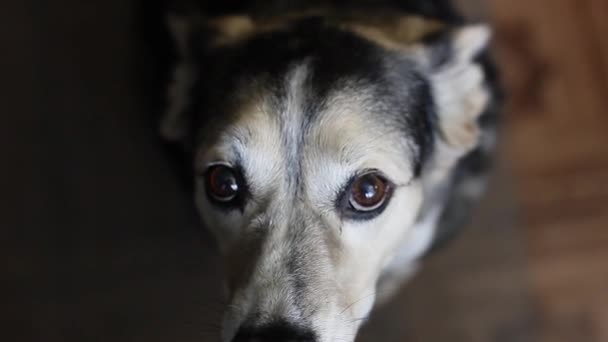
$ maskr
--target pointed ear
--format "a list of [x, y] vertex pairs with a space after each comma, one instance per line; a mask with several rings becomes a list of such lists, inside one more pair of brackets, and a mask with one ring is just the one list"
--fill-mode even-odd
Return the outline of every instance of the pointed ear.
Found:
[[[189, 133], [192, 119], [192, 111], [196, 105], [192, 92], [198, 81], [199, 69], [197, 58], [203, 50], [231, 44], [247, 38], [255, 32], [256, 28], [252, 19], [247, 16], [226, 16], [209, 19], [197, 14], [191, 15], [184, 15], [170, 14], [167, 18], [167, 26], [172, 37], [177, 60], [174, 65], [168, 87], [168, 105], [160, 124], [161, 136], [168, 141], [177, 143], [185, 141]], [[197, 42], [194, 46], [193, 41]]]
[[427, 75], [435, 103], [436, 121], [436, 141], [433, 154], [426, 167], [425, 176], [425, 182], [430, 189], [442, 183], [447, 179], [460, 159], [479, 145], [481, 133], [478, 121], [479, 117], [485, 112], [490, 100], [490, 91], [486, 83], [484, 70], [480, 64], [476, 61], [479, 54], [487, 47], [490, 37], [490, 29], [483, 25], [474, 25], [459, 28], [449, 32], [435, 41], [416, 48], [415, 55], [422, 68]]
[[443, 37], [438, 41], [425, 46], [419, 51], [418, 58], [428, 76], [435, 101], [439, 132], [442, 141], [456, 151], [460, 151], [463, 156], [477, 145], [479, 137], [478, 119], [484, 111], [488, 104], [490, 95], [486, 85], [484, 72], [481, 65], [476, 62], [476, 58], [482, 51], [486, 49], [491, 35], [490, 29], [484, 25], [472, 25], [456, 29], [447, 33], [447, 37]]
[[176, 56], [176, 61], [173, 67], [167, 90], [167, 107], [160, 123], [160, 133], [163, 138], [170, 142], [176, 143], [181, 142], [185, 139], [188, 132], [191, 119], [189, 111], [193, 105], [191, 97], [191, 92], [195, 85], [197, 80], [197, 71], [190, 48], [190, 37], [193, 31], [194, 24], [191, 18], [170, 14], [167, 18], [167, 26], [172, 38]]
[[342, 27], [351, 31], [390, 50], [397, 51], [410, 55], [420, 67], [429, 80], [436, 106], [440, 140], [462, 156], [476, 146], [479, 135], [477, 120], [487, 106], [489, 99], [489, 93], [485, 85], [485, 76], [481, 66], [475, 61], [477, 56], [486, 49], [491, 36], [491, 29], [486, 25], [470, 25], [449, 29], [441, 23], [417, 17], [397, 17], [390, 20], [368, 24], [360, 24], [346, 23]]

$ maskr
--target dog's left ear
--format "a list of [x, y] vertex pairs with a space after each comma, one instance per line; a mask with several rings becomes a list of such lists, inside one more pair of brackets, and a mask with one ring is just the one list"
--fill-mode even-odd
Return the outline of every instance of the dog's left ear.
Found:
[[451, 168], [459, 159], [477, 146], [480, 138], [480, 129], [478, 125], [478, 119], [487, 107], [490, 99], [490, 93], [486, 83], [484, 71], [481, 65], [477, 62], [477, 58], [487, 47], [491, 34], [489, 27], [485, 25], [470, 25], [452, 30], [415, 47], [414, 52], [415, 58], [426, 75], [430, 85], [435, 104], [437, 119], [435, 162], [441, 164], [444, 169]]
[[459, 160], [479, 145], [481, 133], [478, 120], [488, 106], [491, 95], [485, 77], [485, 72], [477, 57], [487, 48], [491, 34], [489, 27], [482, 25], [471, 25], [449, 30], [413, 47], [414, 58], [428, 80], [434, 101], [436, 118], [434, 151], [425, 166], [424, 181], [429, 188], [433, 188], [445, 181]]
[[467, 152], [476, 146], [479, 134], [478, 119], [487, 106], [490, 95], [486, 85], [485, 76], [482, 67], [476, 60], [480, 53], [486, 49], [491, 35], [490, 29], [484, 25], [473, 25], [456, 29], [447, 33], [447, 37], [438, 38], [438, 42], [432, 42], [418, 50], [419, 60], [428, 76], [435, 103], [438, 122], [439, 133], [441, 140], [453, 148]]

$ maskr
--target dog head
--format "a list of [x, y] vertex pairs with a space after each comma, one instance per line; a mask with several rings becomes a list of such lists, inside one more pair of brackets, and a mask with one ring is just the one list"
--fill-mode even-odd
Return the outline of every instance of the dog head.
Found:
[[[477, 118], [487, 101], [482, 72], [473, 59], [487, 44], [489, 30], [481, 25], [448, 29], [437, 23], [415, 18], [392, 17], [368, 23], [349, 19], [339, 20], [310, 16], [256, 19], [248, 17], [229, 17], [191, 22], [173, 19], [172, 24], [183, 56], [171, 92], [172, 105], [161, 129], [166, 138], [190, 147], [196, 176], [195, 200], [203, 222], [216, 237], [225, 261], [229, 302], [223, 327], [223, 341], [352, 341], [362, 321], [367, 317], [375, 301], [377, 280], [400, 246], [419, 243], [410, 237], [430, 192], [446, 178], [457, 161], [478, 143]], [[410, 262], [420, 255], [412, 254]]]

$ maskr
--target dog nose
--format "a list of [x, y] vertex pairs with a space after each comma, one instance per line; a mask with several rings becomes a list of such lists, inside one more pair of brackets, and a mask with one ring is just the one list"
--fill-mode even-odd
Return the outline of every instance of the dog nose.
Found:
[[232, 342], [316, 342], [315, 334], [310, 330], [287, 323], [282, 322], [253, 328], [241, 328]]

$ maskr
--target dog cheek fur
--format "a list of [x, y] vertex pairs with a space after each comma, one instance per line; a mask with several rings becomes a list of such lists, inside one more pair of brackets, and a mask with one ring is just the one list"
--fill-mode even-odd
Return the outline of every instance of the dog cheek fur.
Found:
[[[420, 208], [423, 200], [422, 188], [420, 182], [414, 182], [396, 190], [390, 203], [381, 216], [372, 221], [347, 223], [344, 227], [343, 237], [345, 254], [341, 268], [340, 283], [346, 285], [345, 292], [349, 293], [347, 306], [367, 295], [373, 298], [372, 294], [376, 292], [376, 282], [387, 265], [395, 256], [401, 246], [411, 245], [410, 237]], [[353, 318], [360, 317], [368, 313], [355, 305], [351, 309]], [[410, 263], [415, 260], [406, 260]]]

